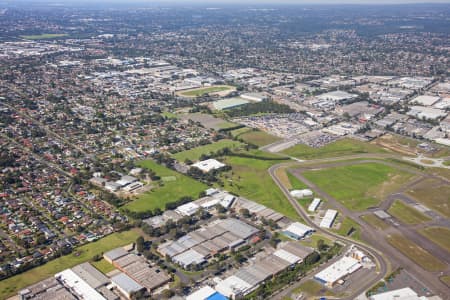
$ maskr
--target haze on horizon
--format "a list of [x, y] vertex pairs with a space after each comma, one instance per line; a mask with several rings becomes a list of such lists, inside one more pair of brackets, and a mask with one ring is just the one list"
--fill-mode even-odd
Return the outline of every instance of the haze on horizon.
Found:
[[[330, 5], [343, 4], [381, 5], [394, 4], [431, 4], [435, 3], [444, 4], [450, 4], [450, 0], [371, 0], [248, 0], [244, 1], [240, 0], [94, 0], [96, 1], [88, 0], [18, 0], [14, 1], [25, 3], [29, 2], [30, 3], [81, 3], [104, 4], [124, 4], [128, 3], [133, 4], [165, 4], [163, 3], [171, 4], [207, 4], [211, 5], [218, 4], [247, 4], [251, 5], [260, 4], [305, 4], [309, 5], [314, 4], [332, 4]], [[0, 1], [1, 2], [7, 3], [11, 1]]]

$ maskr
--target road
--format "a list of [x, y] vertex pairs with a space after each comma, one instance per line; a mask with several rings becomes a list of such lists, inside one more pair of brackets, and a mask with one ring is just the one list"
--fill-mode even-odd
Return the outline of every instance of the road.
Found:
[[[351, 292], [353, 294], [344, 299], [352, 299], [364, 292], [388, 274], [391, 262], [386, 257], [393, 258], [393, 263], [405, 266], [418, 277], [435, 293], [447, 300], [448, 288], [437, 279], [437, 274], [425, 271], [417, 265], [413, 263], [386, 242], [380, 243], [380, 240], [384, 240], [386, 233], [380, 232], [358, 218], [364, 213], [350, 211], [337, 201], [303, 176], [301, 170], [307, 169], [336, 166], [342, 166], [346, 164], [355, 164], [371, 162], [381, 163], [387, 165], [413, 173], [418, 177], [404, 186], [402, 192], [413, 184], [425, 178], [433, 178], [441, 180], [443, 178], [438, 177], [405, 167], [402, 167], [386, 161], [374, 160], [377, 159], [395, 156], [395, 155], [363, 154], [336, 158], [321, 159], [292, 163], [284, 163], [272, 166], [269, 170], [269, 174], [285, 195], [299, 215], [312, 227], [316, 229], [316, 231], [343, 241], [357, 245], [374, 257], [378, 267], [379, 272], [373, 279], [362, 284], [356, 289]], [[307, 185], [321, 197], [339, 210], [342, 215], [347, 216], [358, 222], [361, 227], [364, 240], [377, 247], [370, 246], [364, 243], [352, 240], [351, 238], [345, 238], [319, 227], [310, 219], [308, 215], [295, 199], [290, 195], [289, 191], [276, 176], [276, 170], [280, 168], [284, 168], [287, 166], [298, 166], [299, 169], [294, 170], [293, 174]], [[449, 264], [449, 257], [447, 252], [431, 243], [427, 242], [424, 238], [415, 232], [410, 228], [404, 227], [399, 228], [393, 228], [392, 231], [396, 233], [400, 232], [420, 245], [424, 245], [425, 249], [435, 254], [445, 262]], [[393, 198], [389, 197], [380, 205], [385, 209], [393, 202]], [[359, 161], [348, 162], [349, 159], [364, 159]], [[347, 162], [335, 162], [340, 160], [347, 160]], [[444, 222], [441, 219], [440, 224]]]

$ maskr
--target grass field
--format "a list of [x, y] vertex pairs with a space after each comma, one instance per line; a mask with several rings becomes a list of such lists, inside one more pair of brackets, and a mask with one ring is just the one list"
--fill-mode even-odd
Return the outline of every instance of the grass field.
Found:
[[421, 230], [420, 229], [420, 233], [436, 244], [440, 246], [450, 252], [450, 229], [443, 227], [428, 227]]
[[[232, 171], [222, 174], [221, 177], [224, 183], [224, 189], [242, 196], [271, 208], [293, 219], [300, 220], [300, 218], [290, 204], [284, 195], [272, 179], [267, 171], [269, 167], [280, 162], [275, 160], [262, 160], [258, 159], [232, 156], [234, 157], [226, 157], [225, 164], [232, 166]], [[253, 151], [250, 153], [260, 156], [269, 156], [271, 155], [257, 151]]]
[[365, 163], [317, 170], [305, 171], [303, 174], [306, 178], [316, 184], [325, 191], [339, 201], [350, 210], [361, 211], [377, 205], [384, 197], [405, 182], [412, 178], [412, 174], [397, 170], [392, 167], [377, 163]]
[[21, 36], [22, 38], [30, 40], [48, 39], [53, 39], [68, 36], [68, 34], [42, 34], [40, 35], [25, 35]]
[[146, 192], [140, 195], [133, 201], [124, 206], [131, 211], [142, 211], [153, 210], [157, 208], [164, 210], [166, 202], [167, 203], [175, 201], [184, 196], [189, 196], [196, 199], [201, 191], [208, 189], [206, 185], [182, 174], [162, 166], [151, 160], [137, 162], [139, 166], [144, 168], [151, 169], [160, 177], [175, 177], [177, 180], [165, 181], [162, 186], [157, 186], [151, 191]]
[[415, 263], [420, 266], [424, 269], [432, 272], [445, 270], [446, 266], [445, 264], [427, 251], [403, 236], [399, 234], [395, 235], [391, 235], [387, 237], [387, 240], [390, 244], [401, 252]]
[[294, 294], [304, 293], [311, 297], [306, 299], [315, 299], [320, 296], [334, 296], [334, 293], [323, 286], [323, 285], [316, 281], [312, 280], [308, 280], [300, 285], [300, 286], [293, 291]]
[[52, 276], [56, 273], [84, 262], [91, 260], [94, 255], [101, 254], [117, 247], [125, 245], [135, 241], [138, 236], [138, 233], [134, 231], [126, 231], [119, 233], [115, 233], [99, 240], [80, 247], [75, 250], [74, 253], [56, 259], [36, 268], [10, 278], [0, 281], [0, 299], [4, 299], [17, 293], [20, 289], [44, 279]]
[[443, 275], [445, 276], [441, 276], [439, 279], [445, 284], [449, 287], [450, 287], [450, 276], [449, 276]]
[[301, 244], [308, 247], [317, 248], [317, 242], [322, 239], [327, 245], [332, 246], [334, 241], [327, 238], [320, 234], [316, 233], [305, 239], [300, 241]]
[[406, 224], [417, 224], [431, 220], [432, 219], [422, 213], [416, 209], [406, 204], [399, 200], [396, 200], [388, 210], [389, 215], [390, 214], [402, 222]]
[[280, 140], [281, 139], [277, 137], [263, 131], [257, 130], [252, 129], [252, 128], [245, 127], [232, 131], [231, 134], [235, 137], [237, 137], [245, 141], [245, 142], [259, 146], [264, 146], [275, 142]]
[[231, 86], [224, 85], [220, 85], [218, 86], [214, 86], [187, 90], [179, 93], [180, 95], [188, 97], [198, 97], [202, 96], [206, 94], [219, 92], [228, 91], [234, 90], [235, 88]]
[[198, 161], [202, 154], [210, 154], [211, 152], [215, 152], [224, 148], [228, 148], [231, 150], [239, 147], [243, 145], [243, 144], [237, 141], [229, 140], [220, 140], [209, 144], [173, 154], [172, 157], [183, 163], [186, 159], [190, 159], [192, 161]]
[[303, 159], [315, 159], [322, 158], [337, 157], [347, 155], [366, 153], [387, 153], [387, 151], [380, 147], [372, 144], [351, 139], [342, 139], [324, 146], [320, 148], [313, 148], [306, 145], [300, 144], [294, 146], [283, 151], [284, 154], [295, 157]]
[[380, 230], [384, 230], [390, 227], [390, 226], [381, 219], [376, 216], [377, 215], [372, 214], [369, 214], [361, 216], [361, 219], [376, 229]]
[[104, 259], [101, 259], [101, 260], [94, 262], [92, 262], [92, 265], [98, 269], [101, 272], [105, 274], [106, 274], [114, 270], [115, 270], [115, 268], [112, 264], [108, 262]]
[[333, 231], [345, 237], [348, 236], [356, 240], [360, 240], [360, 236], [361, 232], [360, 225], [353, 220], [353, 219], [346, 217], [345, 217], [342, 222], [339, 228], [340, 229], [334, 230], [333, 228]]
[[427, 179], [415, 186], [411, 190], [407, 191], [407, 194], [426, 206], [447, 217], [450, 217], [450, 186], [435, 179]]

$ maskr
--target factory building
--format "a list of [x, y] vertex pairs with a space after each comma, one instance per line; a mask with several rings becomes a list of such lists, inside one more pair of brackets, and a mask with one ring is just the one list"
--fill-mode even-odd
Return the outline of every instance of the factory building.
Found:
[[333, 264], [315, 275], [314, 278], [318, 281], [327, 286], [331, 288], [332, 287], [346, 276], [353, 273], [362, 267], [361, 263], [356, 259], [348, 256], [344, 256]]
[[298, 240], [302, 239], [314, 232], [314, 229], [301, 223], [297, 222], [290, 224], [288, 227], [283, 230], [283, 234], [293, 239]]
[[331, 228], [337, 215], [337, 211], [336, 210], [328, 209], [326, 212], [324, 217], [320, 223], [320, 225], [319, 226], [323, 228]]

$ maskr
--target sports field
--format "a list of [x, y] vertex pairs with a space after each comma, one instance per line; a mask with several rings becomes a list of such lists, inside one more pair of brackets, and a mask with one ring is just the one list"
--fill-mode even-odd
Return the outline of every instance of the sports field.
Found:
[[232, 131], [231, 133], [233, 136], [241, 139], [248, 143], [253, 144], [259, 146], [264, 146], [275, 142], [280, 140], [281, 139], [277, 137], [263, 131], [253, 129], [251, 128], [245, 127]]
[[446, 266], [445, 264], [427, 251], [408, 239], [403, 236], [399, 234], [387, 236], [387, 240], [392, 246], [396, 248], [415, 263], [420, 266], [424, 269], [432, 272], [445, 270]]
[[40, 35], [25, 35], [21, 36], [22, 38], [30, 40], [50, 39], [53, 39], [68, 36], [68, 34], [42, 34]]
[[429, 208], [447, 217], [450, 217], [450, 186], [442, 182], [435, 179], [427, 179], [416, 185], [411, 190], [407, 191], [407, 194], [412, 197], [419, 202], [423, 204]]
[[388, 210], [389, 215], [390, 214], [402, 222], [406, 224], [417, 224], [431, 220], [431, 218], [425, 215], [416, 209], [406, 204], [399, 200], [396, 200], [391, 206]]
[[365, 163], [307, 171], [303, 173], [306, 178], [314, 183], [349, 209], [359, 211], [375, 206], [388, 194], [412, 178], [412, 174], [397, 170], [395, 168], [378, 163]]
[[[158, 164], [152, 160], [147, 160], [141, 161], [136, 164], [141, 167], [153, 170], [156, 174], [162, 178], [165, 177], [172, 179], [155, 183], [154, 184], [154, 189], [140, 195], [133, 201], [124, 206], [131, 211], [135, 211], [140, 212], [149, 210], [153, 210], [157, 208], [164, 210], [166, 203], [173, 202], [184, 196], [189, 196], [197, 199], [200, 192], [207, 189], [206, 185], [191, 178], [172, 170]], [[176, 180], [172, 180], [174, 176]]]
[[306, 145], [300, 144], [294, 146], [281, 152], [290, 156], [295, 157], [302, 159], [312, 159], [323, 158], [336, 157], [348, 155], [352, 155], [366, 153], [387, 153], [386, 150], [378, 146], [372, 144], [351, 139], [342, 139], [324, 146], [320, 148], [313, 148]]
[[119, 233], [115, 233], [99, 240], [85, 245], [78, 248], [71, 254], [53, 260], [43, 265], [7, 279], [0, 281], [0, 299], [5, 299], [17, 293], [21, 289], [27, 286], [52, 276], [56, 273], [92, 259], [94, 255], [100, 255], [103, 253], [118, 247], [126, 245], [135, 241], [138, 236], [136, 231], [131, 230]]
[[235, 89], [235, 88], [231, 86], [223, 85], [217, 85], [219, 86], [215, 86], [200, 88], [183, 91], [179, 93], [181, 96], [192, 97], [198, 97], [202, 96], [206, 94], [213, 93], [236, 90]]
[[450, 229], [443, 227], [428, 227], [421, 230], [420, 229], [420, 233], [438, 245], [450, 252]]
[[216, 142], [202, 146], [197, 147], [192, 149], [176, 153], [172, 155], [174, 158], [183, 163], [187, 159], [188, 159], [194, 162], [199, 160], [200, 156], [204, 154], [206, 155], [212, 153], [210, 152], [215, 152], [224, 148], [228, 148], [231, 150], [239, 147], [243, 145], [241, 142], [226, 139], [224, 140], [220, 140]]
[[[272, 160], [263, 160], [251, 158], [232, 156], [225, 159], [224, 163], [232, 166], [232, 171], [222, 174], [221, 178], [224, 183], [224, 189], [242, 196], [271, 208], [293, 219], [300, 220], [300, 218], [290, 204], [284, 195], [272, 179], [267, 171], [272, 165], [280, 163], [282, 161]], [[260, 156], [278, 157], [270, 154], [258, 151], [248, 152]]]

